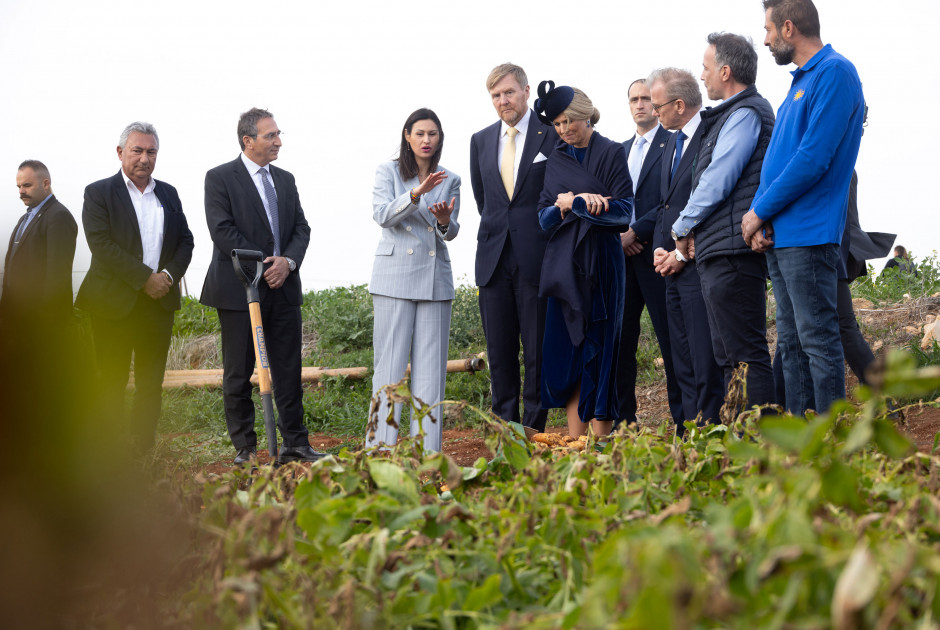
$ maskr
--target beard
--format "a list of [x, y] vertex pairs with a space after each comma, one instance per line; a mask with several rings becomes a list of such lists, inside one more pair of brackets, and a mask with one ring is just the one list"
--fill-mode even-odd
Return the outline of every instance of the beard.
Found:
[[772, 54], [777, 64], [782, 66], [789, 65], [793, 60], [795, 49], [795, 47], [780, 40], [777, 44], [769, 47]]

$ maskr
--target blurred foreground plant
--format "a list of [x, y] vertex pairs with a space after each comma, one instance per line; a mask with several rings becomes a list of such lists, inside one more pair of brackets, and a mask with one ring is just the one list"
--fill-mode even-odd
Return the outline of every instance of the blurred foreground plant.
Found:
[[[875, 392], [869, 391], [860, 409], [844, 404], [821, 416], [760, 418], [756, 409], [742, 413], [727, 425], [689, 428], [685, 441], [674, 441], [663, 428], [626, 428], [599, 451], [593, 443], [584, 453], [536, 451], [517, 428], [489, 418], [487, 442], [496, 456], [462, 469], [445, 455], [423, 453], [419, 442], [407, 441], [381, 457], [346, 450], [307, 469], [296, 467], [226, 475], [204, 483], [200, 548], [204, 550], [205, 577], [194, 584], [176, 618], [183, 625], [211, 627], [436, 628], [688, 628], [735, 627], [935, 628], [940, 620], [940, 457], [916, 452], [885, 417], [881, 393], [895, 396], [940, 386], [940, 372], [892, 356]], [[467, 412], [488, 415], [468, 405]]]

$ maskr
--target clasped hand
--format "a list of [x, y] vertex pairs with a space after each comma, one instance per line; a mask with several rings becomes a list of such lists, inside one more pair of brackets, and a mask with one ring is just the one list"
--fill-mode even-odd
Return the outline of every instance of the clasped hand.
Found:
[[563, 219], [571, 209], [575, 198], [579, 197], [583, 199], [589, 213], [596, 215], [609, 211], [609, 207], [608, 200], [612, 197], [591, 193], [583, 193], [576, 195], [571, 191], [557, 195], [555, 205], [561, 212]]
[[172, 283], [166, 274], [161, 273], [152, 273], [145, 283], [143, 288], [149, 297], [156, 300], [165, 296], [172, 287]]
[[269, 256], [263, 260], [264, 265], [269, 263], [272, 265], [264, 272], [263, 277], [270, 288], [277, 289], [283, 285], [290, 272], [289, 266], [285, 257], [279, 256]]
[[743, 238], [753, 251], [760, 253], [764, 253], [774, 246], [773, 233], [773, 229], [771, 224], [764, 221], [751, 209], [746, 213], [742, 219], [742, 234]]

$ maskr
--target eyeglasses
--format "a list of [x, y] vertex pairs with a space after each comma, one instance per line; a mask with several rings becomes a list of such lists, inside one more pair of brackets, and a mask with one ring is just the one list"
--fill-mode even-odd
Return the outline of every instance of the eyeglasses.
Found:
[[681, 99], [677, 98], [676, 98], [664, 103], [657, 105], [652, 105], [652, 107], [657, 113], [662, 107]]
[[[279, 130], [277, 131], [268, 133], [262, 136], [263, 140], [271, 141], [275, 139], [276, 137], [280, 137], [284, 132]], [[257, 134], [252, 135], [248, 137], [251, 137], [257, 139]]]

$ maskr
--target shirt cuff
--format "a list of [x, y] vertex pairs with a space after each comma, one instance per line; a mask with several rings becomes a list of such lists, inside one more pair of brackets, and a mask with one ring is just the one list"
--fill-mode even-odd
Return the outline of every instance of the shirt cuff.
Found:
[[175, 280], [172, 275], [168, 270], [164, 269], [160, 271], [162, 272], [160, 273], [165, 273], [170, 279], [171, 283], [175, 283]]
[[698, 222], [692, 219], [686, 217], [686, 218], [680, 216], [673, 225], [673, 229], [677, 235], [681, 238], [688, 236], [691, 231], [697, 226]]

